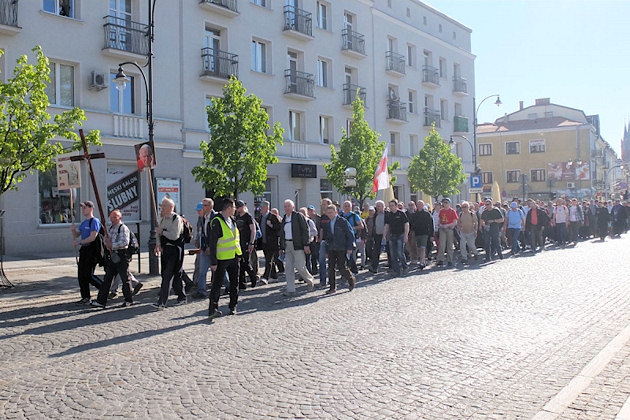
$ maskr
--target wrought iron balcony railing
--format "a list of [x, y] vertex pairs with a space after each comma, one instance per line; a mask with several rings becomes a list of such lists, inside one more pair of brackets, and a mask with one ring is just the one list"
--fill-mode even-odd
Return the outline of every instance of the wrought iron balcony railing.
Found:
[[312, 98], [314, 97], [313, 91], [314, 87], [314, 75], [309, 73], [289, 69], [285, 69], [285, 79], [286, 85], [284, 94], [295, 94]]
[[433, 123], [435, 123], [435, 127], [440, 127], [441, 115], [439, 110], [434, 110], [427, 107], [425, 107], [424, 112], [424, 126], [428, 126], [429, 127], [433, 125]]
[[290, 5], [286, 5], [284, 8], [284, 15], [285, 21], [284, 26], [284, 30], [291, 30], [296, 31], [309, 36], [312, 36], [312, 14], [302, 9], [296, 8]]
[[365, 103], [366, 99], [366, 88], [353, 84], [347, 83], [343, 85], [343, 105], [349, 105], [353, 103], [356, 98], [358, 93], [359, 98]]
[[405, 75], [405, 57], [397, 53], [390, 51], [386, 52], [386, 70], [390, 71], [394, 71]]
[[364, 35], [347, 28], [342, 30], [342, 39], [343, 41], [342, 50], [348, 50], [356, 52], [365, 55], [365, 42]]
[[422, 67], [423, 77], [423, 82], [426, 83], [430, 83], [435, 85], [439, 85], [439, 71], [437, 68], [430, 66], [426, 65]]
[[459, 77], [454, 77], [453, 80], [453, 92], [458, 93], [462, 93], [467, 94], [467, 83], [466, 79]]
[[14, 0], [0, 0], [0, 24], [9, 26], [18, 27], [18, 1]]
[[211, 76], [228, 79], [232, 75], [238, 76], [238, 55], [212, 48], [207, 47], [201, 49], [202, 65], [202, 75]]
[[405, 103], [402, 103], [398, 100], [388, 100], [387, 104], [388, 112], [387, 119], [394, 119], [402, 121], [407, 121], [407, 107]]
[[231, 11], [238, 13], [237, 0], [201, 0], [202, 3], [213, 4], [218, 6], [223, 7]]
[[148, 55], [148, 26], [144, 24], [136, 22], [126, 19], [113, 16], [104, 16], [105, 23], [104, 28], [105, 44], [104, 48], [114, 49], [141, 55]]

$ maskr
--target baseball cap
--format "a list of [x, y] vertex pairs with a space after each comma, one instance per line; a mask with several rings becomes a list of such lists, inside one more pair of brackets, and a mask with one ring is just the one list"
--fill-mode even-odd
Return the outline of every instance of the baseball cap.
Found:
[[203, 209], [203, 202], [199, 202], [196, 207], [196, 210], [199, 211]]
[[80, 206], [84, 207], [83, 206], [87, 207], [94, 208], [94, 203], [91, 201], [84, 201], [86, 202], [82, 202], [81, 201]]
[[268, 201], [265, 200], [260, 203], [260, 207], [268, 207], [266, 208], [270, 207], [270, 205], [269, 201]]
[[451, 203], [451, 200], [448, 198], [444, 198], [440, 201], [443, 203], [446, 202]]
[[314, 205], [309, 205], [307, 208], [311, 210], [315, 210], [315, 209]]
[[239, 208], [245, 206], [246, 204], [245, 202], [241, 200], [237, 200], [235, 204], [236, 208]]
[[510, 206], [511, 208], [515, 208], [517, 207], [517, 203], [515, 202], [511, 202]]

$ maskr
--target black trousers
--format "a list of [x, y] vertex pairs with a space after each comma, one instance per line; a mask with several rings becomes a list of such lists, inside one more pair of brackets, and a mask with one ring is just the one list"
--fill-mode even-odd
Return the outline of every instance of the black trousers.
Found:
[[102, 286], [102, 282], [98, 277], [93, 274], [97, 263], [93, 255], [92, 246], [82, 246], [79, 251], [78, 280], [82, 299], [90, 299], [90, 289], [89, 285], [91, 284], [95, 287], [100, 290]]
[[221, 288], [227, 272], [229, 279], [229, 308], [232, 309], [236, 307], [238, 303], [239, 267], [239, 256], [229, 260], [217, 260], [217, 268], [213, 274], [210, 294], [209, 297], [209, 313], [211, 313], [218, 309], [218, 304], [221, 293]]
[[276, 266], [276, 262], [278, 257], [278, 248], [267, 247], [263, 245], [263, 251], [265, 259], [265, 268], [263, 278], [269, 279], [272, 278], [277, 278]]
[[315, 241], [309, 242], [310, 255], [306, 255], [306, 267], [310, 274], [316, 274], [318, 271], [319, 248], [320, 244]]
[[98, 294], [97, 302], [103, 305], [106, 305], [108, 295], [112, 281], [116, 275], [120, 275], [122, 282], [122, 289], [124, 298], [126, 302], [133, 302], [128, 270], [129, 264], [129, 260], [122, 254], [118, 263], [113, 263], [110, 259], [105, 269], [105, 274], [103, 282]]
[[242, 254], [240, 257], [240, 266], [239, 281], [239, 285], [243, 287], [246, 285], [245, 278], [246, 274], [248, 275], [253, 285], [257, 277], [257, 273], [252, 267], [251, 262], [250, 264], [251, 255], [248, 250], [248, 244], [244, 243], [241, 247]]
[[377, 271], [380, 258], [381, 250], [381, 245], [383, 237], [383, 234], [373, 234], [373, 247], [371, 257], [371, 268]]
[[183, 289], [182, 277], [181, 273], [183, 261], [183, 246], [165, 245], [162, 250], [161, 265], [162, 280], [161, 284], [160, 295], [158, 300], [158, 304], [165, 305], [168, 299], [171, 285], [177, 295], [179, 300], [185, 299], [186, 296]]
[[354, 285], [355, 280], [348, 267], [347, 251], [342, 250], [327, 250], [328, 258], [327, 266], [329, 286], [331, 290], [336, 290], [336, 268], [340, 271], [341, 275], [350, 285]]

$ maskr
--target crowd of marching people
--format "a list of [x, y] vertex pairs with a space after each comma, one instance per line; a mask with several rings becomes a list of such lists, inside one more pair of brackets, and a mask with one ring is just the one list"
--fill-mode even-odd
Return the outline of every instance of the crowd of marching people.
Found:
[[[431, 207], [423, 202], [376, 201], [373, 206], [366, 203], [361, 210], [350, 201], [338, 203], [326, 198], [321, 201], [319, 209], [312, 205], [298, 209], [292, 200], [284, 200], [282, 213], [263, 200], [252, 215], [242, 200], [223, 199], [218, 203], [207, 197], [197, 205], [198, 218], [195, 229], [186, 219], [176, 213], [173, 201], [166, 197], [161, 203], [156, 254], [161, 256], [161, 285], [155, 309], [165, 309], [171, 291], [178, 296], [175, 304], [186, 304], [193, 287], [192, 299], [209, 299], [209, 319], [224, 315], [219, 309], [219, 300], [222, 294], [229, 295], [228, 314], [237, 314], [238, 295], [243, 290], [283, 279], [286, 283], [283, 293], [288, 297], [296, 294], [296, 282], [305, 282], [309, 292], [317, 287], [327, 294], [335, 293], [340, 283], [347, 284], [349, 292], [354, 289], [357, 274], [375, 274], [384, 269], [392, 276], [405, 276], [410, 271], [477, 264], [558, 247], [573, 246], [584, 239], [615, 237], [627, 232], [629, 226], [630, 202], [582, 200], [567, 197], [547, 202], [530, 199], [500, 203], [488, 198], [480, 202], [462, 202], [454, 205], [448, 197]], [[75, 246], [80, 246], [78, 276], [82, 299], [76, 303], [106, 308], [108, 297], [115, 296], [116, 279], [122, 279], [123, 307], [132, 306], [134, 295], [143, 287], [129, 272], [130, 248], [133, 239], [118, 209], [110, 214], [111, 225], [102, 245], [109, 256], [104, 260], [105, 276], [103, 281], [94, 275], [99, 238], [103, 230], [101, 223], [93, 214], [93, 202], [80, 203], [84, 219], [79, 228], [72, 227]], [[195, 269], [191, 280], [183, 269], [186, 242], [193, 242], [194, 248], [188, 251], [195, 259]], [[100, 290], [97, 299], [90, 302], [90, 283]], [[263, 252], [264, 268], [259, 268], [259, 251]]]

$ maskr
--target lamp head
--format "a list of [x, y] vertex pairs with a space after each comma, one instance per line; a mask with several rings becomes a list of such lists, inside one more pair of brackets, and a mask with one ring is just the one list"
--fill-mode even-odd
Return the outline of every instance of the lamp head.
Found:
[[501, 96], [497, 95], [497, 99], [494, 104], [498, 106], [500, 106], [502, 103], [500, 99], [500, 97]]
[[116, 87], [119, 91], [123, 91], [126, 87], [130, 80], [125, 74], [121, 66], [119, 66], [118, 71], [113, 81], [116, 83]]

